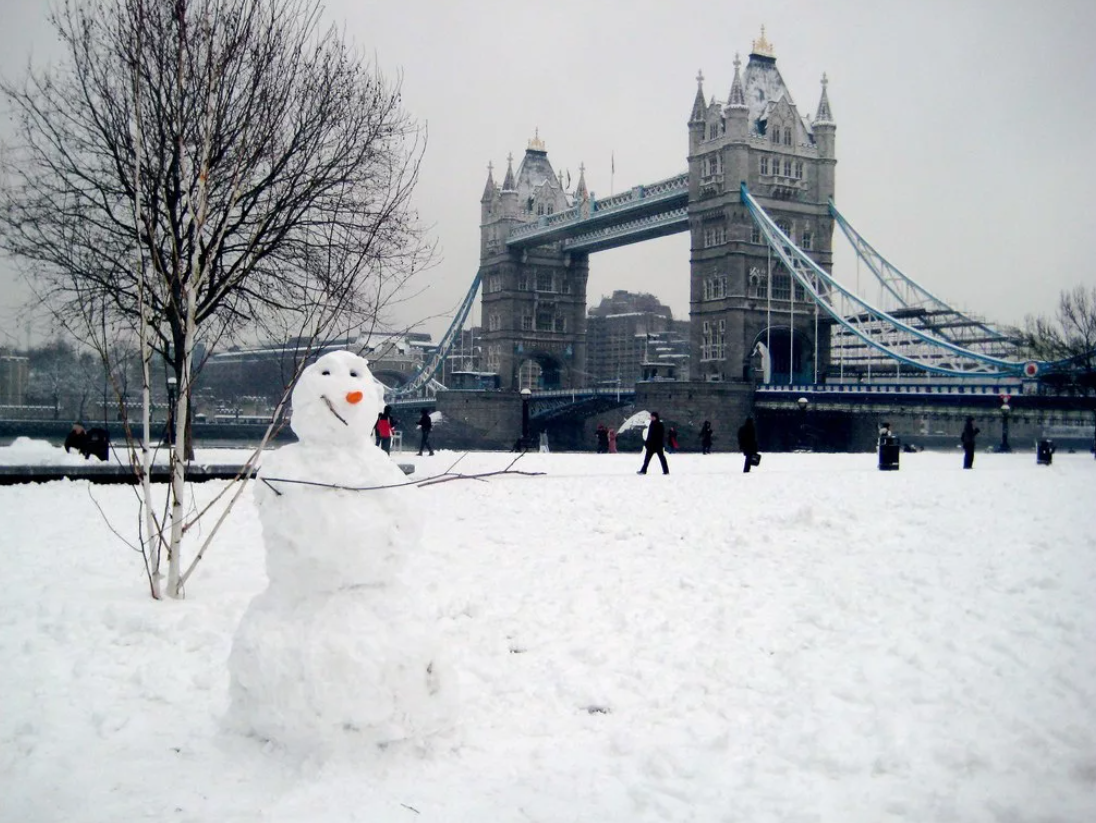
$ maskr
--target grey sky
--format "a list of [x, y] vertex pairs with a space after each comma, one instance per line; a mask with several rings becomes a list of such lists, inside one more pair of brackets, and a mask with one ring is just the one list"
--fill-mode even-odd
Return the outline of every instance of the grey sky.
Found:
[[[731, 83], [735, 51], [746, 57], [763, 24], [800, 113], [815, 113], [824, 70], [837, 126], [837, 205], [878, 250], [932, 292], [999, 324], [1019, 323], [1026, 313], [1052, 313], [1061, 289], [1096, 282], [1088, 246], [1096, 220], [1096, 60], [1089, 42], [1096, 33], [1096, 2], [1069, 0], [1035, 3], [1016, 0], [826, 0], [781, 0], [749, 4], [688, 0], [589, 0], [440, 2], [329, 0], [325, 13], [388, 73], [402, 72], [405, 107], [429, 126], [430, 142], [415, 202], [440, 245], [441, 263], [420, 283], [427, 291], [400, 310], [403, 323], [453, 311], [478, 268], [479, 201], [490, 160], [500, 181], [509, 151], [519, 160], [536, 128], [555, 167], [576, 174], [584, 162], [589, 186], [599, 196], [678, 173], [686, 169], [687, 127], [700, 68], [707, 96], [725, 100]], [[682, 318], [688, 315], [688, 238], [677, 236], [592, 256], [589, 301], [620, 288], [654, 292]], [[19, 73], [32, 52], [37, 63], [56, 49], [41, 0], [2, 0], [4, 24], [0, 33], [0, 72]], [[15, 323], [19, 298], [10, 263], [0, 263], [0, 341], [24, 333]], [[854, 258], [843, 238], [835, 237], [835, 274], [850, 285], [856, 278]], [[422, 326], [437, 338], [447, 323], [433, 318]]]

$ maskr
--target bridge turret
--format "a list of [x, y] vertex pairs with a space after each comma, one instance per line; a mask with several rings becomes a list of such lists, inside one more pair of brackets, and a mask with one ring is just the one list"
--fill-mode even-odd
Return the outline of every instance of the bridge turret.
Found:
[[507, 158], [507, 171], [500, 191], [501, 211], [502, 216], [506, 218], [517, 218], [519, 210], [518, 198], [512, 165], [513, 155], [509, 154]]
[[825, 202], [834, 195], [835, 185], [835, 138], [836, 126], [828, 98], [827, 86], [829, 81], [824, 72], [821, 81], [822, 91], [815, 119], [812, 125], [819, 156], [819, 201]]
[[737, 52], [734, 61], [734, 75], [725, 111], [726, 133], [731, 140], [746, 140], [748, 135], [749, 113], [749, 108], [746, 102], [744, 89], [740, 72], [741, 61]]
[[698, 71], [697, 78], [697, 90], [688, 124], [690, 137], [689, 154], [691, 156], [697, 153], [705, 134], [705, 122], [707, 111], [703, 87], [703, 71]]
[[481, 224], [486, 224], [492, 216], [499, 199], [499, 193], [498, 188], [493, 179], [493, 164], [489, 163], [487, 180], [485, 186], [481, 199]]

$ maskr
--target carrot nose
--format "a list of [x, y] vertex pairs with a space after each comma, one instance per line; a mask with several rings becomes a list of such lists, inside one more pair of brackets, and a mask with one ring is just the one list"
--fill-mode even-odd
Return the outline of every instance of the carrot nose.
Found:
[[346, 396], [347, 403], [355, 404], [361, 401], [363, 397], [363, 393], [359, 391], [349, 392]]

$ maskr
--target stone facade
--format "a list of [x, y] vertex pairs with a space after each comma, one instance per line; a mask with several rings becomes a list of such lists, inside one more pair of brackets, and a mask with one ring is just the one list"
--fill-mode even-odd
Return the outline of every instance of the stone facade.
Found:
[[749, 379], [751, 355], [768, 349], [771, 382], [814, 382], [816, 329], [819, 340], [817, 370], [822, 374], [828, 360], [828, 324], [816, 322], [815, 306], [778, 260], [774, 260], [741, 199], [740, 187], [743, 183], [793, 242], [809, 252], [824, 270], [832, 269], [832, 224], [827, 201], [834, 195], [835, 127], [828, 100], [824, 75], [821, 98], [813, 121], [800, 114], [777, 68], [772, 49], [764, 34], [755, 42], [744, 72], [736, 55], [733, 80], [727, 102], [706, 102], [701, 75], [689, 123], [689, 145], [691, 261], [690, 306], [693, 380], [723, 381]]

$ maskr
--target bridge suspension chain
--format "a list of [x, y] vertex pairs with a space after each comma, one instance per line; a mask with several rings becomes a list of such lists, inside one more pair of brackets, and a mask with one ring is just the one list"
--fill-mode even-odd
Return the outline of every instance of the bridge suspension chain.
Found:
[[420, 391], [436, 391], [444, 386], [434, 379], [450, 352], [455, 341], [460, 334], [476, 298], [482, 279], [482, 270], [478, 270], [450, 325], [442, 337], [434, 352], [426, 358], [407, 383], [386, 392], [390, 397], [399, 398], [407, 397]]
[[918, 328], [879, 308], [844, 287], [819, 266], [782, 231], [742, 184], [741, 197], [769, 245], [795, 280], [844, 332], [895, 361], [913, 368], [947, 376], [963, 377], [978, 376], [1020, 376], [1024, 362], [1013, 361], [971, 350], [922, 328]]
[[872, 246], [849, 222], [829, 199], [829, 211], [861, 261], [867, 266], [880, 285], [885, 309], [915, 326], [963, 347], [994, 357], [1008, 359], [1019, 356], [1018, 341], [980, 319], [955, 309], [896, 267]]

